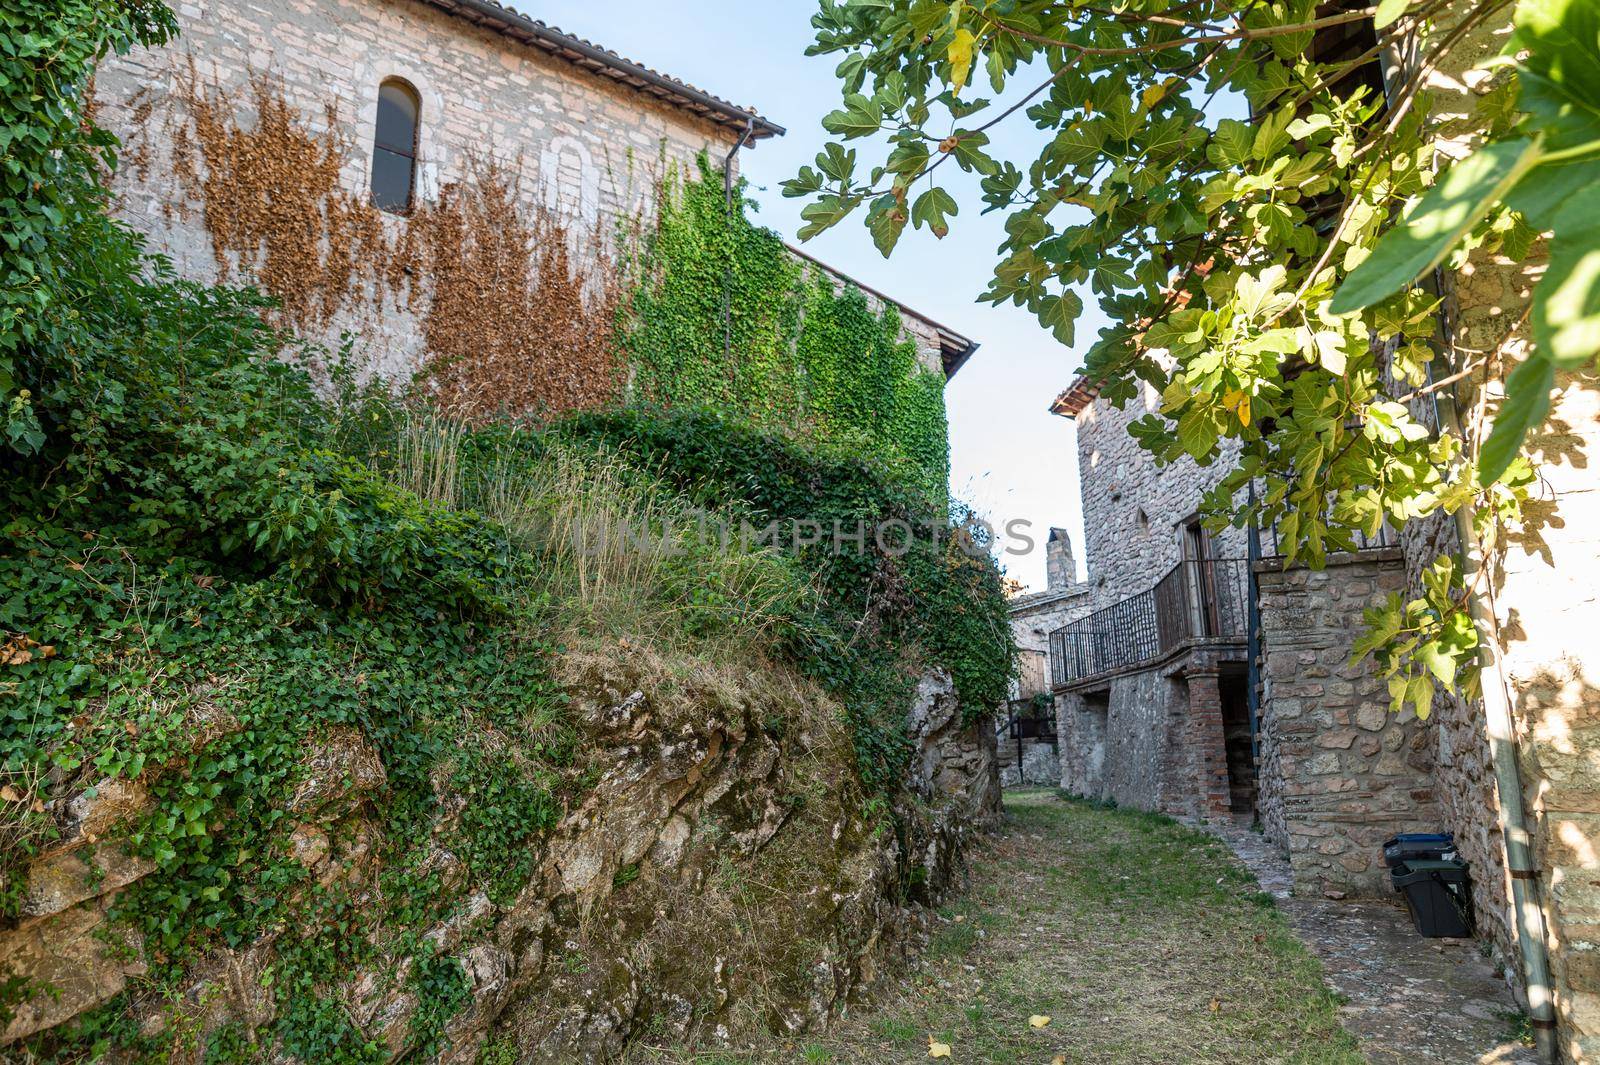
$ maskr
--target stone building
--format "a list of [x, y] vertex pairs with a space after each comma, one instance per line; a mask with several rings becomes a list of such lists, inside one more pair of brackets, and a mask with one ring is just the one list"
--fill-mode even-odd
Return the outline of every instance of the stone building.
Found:
[[1055, 731], [1048, 652], [1049, 634], [1077, 616], [1079, 605], [1088, 600], [1089, 588], [1076, 580], [1076, 562], [1068, 530], [1051, 527], [1046, 540], [1047, 590], [1013, 596], [1009, 604], [1009, 619], [1020, 657], [1018, 679], [1014, 683], [1008, 715], [997, 726], [1004, 786], [1054, 784], [1059, 778], [1058, 743]]
[[1188, 460], [1159, 470], [1128, 433], [1128, 423], [1158, 406], [1159, 398], [1149, 389], [1121, 410], [1099, 397], [1093, 383], [1081, 378], [1055, 401], [1052, 410], [1077, 421], [1088, 569], [1085, 594], [1075, 599], [1049, 635], [1048, 651], [1056, 709], [1063, 786], [1077, 794], [1180, 816], [1222, 816], [1251, 809], [1255, 788], [1247, 694], [1245, 652], [1247, 581], [1244, 538], [1234, 530], [1215, 538], [1200, 526], [1199, 498], [1227, 470], [1224, 464], [1203, 469]]
[[[1554, 1023], [1564, 1061], [1600, 1061], [1600, 667], [1600, 611], [1591, 580], [1600, 551], [1600, 497], [1587, 453], [1600, 441], [1600, 400], [1591, 378], [1558, 374], [1550, 417], [1530, 440], [1541, 484], [1528, 519], [1484, 558], [1448, 518], [1416, 522], [1328, 558], [1322, 570], [1283, 566], [1269, 529], [1208, 541], [1191, 523], [1202, 496], [1228, 469], [1230, 455], [1205, 469], [1185, 461], [1159, 469], [1127, 433], [1127, 424], [1159, 402], [1149, 390], [1120, 410], [1098, 398], [1095, 381], [1079, 377], [1052, 408], [1077, 422], [1090, 590], [1056, 615], [1048, 646], [1064, 789], [1176, 815], [1253, 817], [1290, 862], [1297, 893], [1391, 897], [1378, 847], [1395, 832], [1446, 829], [1471, 865], [1477, 932], [1529, 1007], [1536, 1029]], [[1479, 629], [1492, 634], [1480, 701], [1438, 696], [1427, 720], [1390, 713], [1388, 693], [1368, 664], [1349, 661], [1365, 608], [1419, 585], [1421, 569], [1443, 550], [1489, 569]], [[1462, 269], [1441, 274], [1441, 335], [1465, 350], [1500, 350], [1512, 362], [1528, 355], [1523, 313], [1543, 252], [1518, 263], [1479, 252]], [[1466, 32], [1428, 83], [1433, 113], [1463, 132], [1447, 148], [1459, 156], [1475, 143], [1474, 103], [1489, 76], [1481, 66], [1501, 48], [1504, 25]], [[1477, 372], [1412, 402], [1416, 418], [1437, 431], [1458, 417], [1472, 433], [1501, 394], [1479, 365]], [[1528, 955], [1548, 958], [1549, 988], [1540, 985]], [[1021, 597], [1013, 621], [1023, 627], [1030, 597]], [[1241, 610], [1228, 607], [1237, 587]]]
[[[663, 183], [695, 175], [704, 158], [714, 179], [736, 179], [740, 155], [785, 129], [757, 113], [488, 0], [175, 0], [181, 34], [172, 46], [105, 58], [92, 86], [96, 118], [125, 144], [114, 186], [118, 211], [188, 278], [250, 281], [279, 299], [287, 325], [331, 353], [350, 341], [358, 373], [409, 379], [433, 353], [455, 357], [491, 349], [530, 324], [517, 306], [526, 294], [503, 280], [527, 272], [529, 256], [560, 277], [543, 296], [559, 305], [536, 328], [562, 332], [582, 358], [601, 358], [595, 342], [613, 317], [604, 300], [608, 279], [574, 261], [604, 251], [649, 219]], [[886, 296], [860, 286], [874, 305], [895, 304], [923, 367], [950, 376], [977, 344]], [[572, 382], [550, 405], [581, 406], [581, 384]], [[535, 366], [533, 372], [563, 382], [571, 367]], [[849, 280], [802, 255], [841, 284]]]

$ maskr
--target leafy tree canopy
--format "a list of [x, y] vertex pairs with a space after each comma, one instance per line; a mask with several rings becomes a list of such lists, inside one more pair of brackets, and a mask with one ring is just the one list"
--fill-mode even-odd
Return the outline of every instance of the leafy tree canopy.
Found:
[[[804, 238], [859, 212], [886, 257], [909, 224], [943, 237], [960, 210], [949, 179], [964, 170], [980, 181], [983, 211], [1005, 213], [1005, 237], [985, 300], [1028, 307], [1062, 344], [1072, 345], [1086, 298], [1096, 299], [1112, 322], [1088, 349], [1084, 372], [1118, 405], [1146, 380], [1162, 392], [1161, 410], [1134, 423], [1137, 439], [1163, 463], [1187, 455], [1205, 463], [1237, 448], [1238, 465], [1207, 501], [1216, 521], [1275, 523], [1288, 555], [1314, 564], [1382, 527], [1472, 505], [1484, 532], [1517, 515], [1534, 477], [1521, 441], [1545, 417], [1556, 370], [1592, 363], [1600, 343], [1600, 6], [1593, 0], [1521, 0], [1512, 16], [1507, 0], [1384, 0], [1375, 7], [1265, 0], [823, 0], [811, 54], [836, 55], [844, 101], [823, 123], [835, 138], [784, 189], [806, 199]], [[1463, 617], [1460, 578], [1443, 559], [1419, 600], [1380, 612], [1367, 645], [1390, 674], [1397, 706], [1412, 702], [1425, 714], [1435, 683], [1470, 682], [1478, 635]], [[1493, 350], [1468, 352], [1441, 343], [1438, 265], [1459, 265], [1475, 250], [1521, 259], [1549, 232], [1549, 265], [1531, 307], [1534, 348], [1507, 376], [1511, 354], [1526, 351], [1516, 322]], [[1507, 377], [1508, 396], [1487, 441], [1429, 429], [1410, 404], [1463, 378]], [[1430, 75], [1510, 19], [1515, 29], [1464, 124], [1430, 116]], [[1001, 123], [1032, 123], [1035, 158], [1004, 158], [990, 136]], [[1250, 120], [1215, 116], [1243, 102]]]

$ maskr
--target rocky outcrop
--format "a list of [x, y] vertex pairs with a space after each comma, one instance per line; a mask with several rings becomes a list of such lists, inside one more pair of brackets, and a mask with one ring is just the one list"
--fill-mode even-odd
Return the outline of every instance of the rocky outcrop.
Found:
[[[764, 1032], [793, 1033], [818, 1025], [850, 997], [870, 987], [920, 934], [924, 908], [960, 883], [965, 842], [997, 817], [999, 792], [992, 726], [965, 724], [948, 676], [924, 678], [908, 717], [917, 752], [910, 789], [892, 811], [864, 801], [841, 708], [797, 676], [665, 660], [652, 652], [613, 644], [562, 657], [558, 678], [568, 693], [582, 761], [571, 773], [582, 782], [553, 828], [537, 840], [532, 875], [507, 899], [472, 883], [463, 860], [433, 842], [418, 874], [438, 877], [451, 903], [436, 920], [380, 946], [376, 957], [324, 989], [363, 1036], [398, 1056], [416, 1056], [421, 1010], [414, 968], [431, 956], [457, 965], [468, 992], [444, 1022], [434, 1051], [442, 1062], [473, 1062], [488, 1039], [523, 1061], [610, 1061], [637, 1039], [727, 1044]], [[154, 867], [114, 847], [118, 822], [142, 810], [139, 789], [108, 785], [61, 817], [69, 843], [30, 867], [25, 921], [0, 937], [0, 957], [11, 974], [33, 982], [4, 1035], [8, 1042], [60, 1023], [123, 990], [147, 1031], [171, 1025], [203, 1035], [231, 1023], [271, 1043], [273, 1008], [266, 977], [280, 956], [274, 933], [236, 950], [221, 949], [190, 968], [176, 997], [143, 996], [139, 943], [120, 939], [105, 914], [119, 892]], [[381, 845], [372, 816], [388, 785], [383, 760], [357, 729], [342, 726], [312, 738], [298, 784], [286, 799], [285, 851], [312, 874], [308, 883], [347, 894], [362, 908], [378, 905]], [[469, 804], [442, 772], [436, 781], [436, 841]]]
[[0, 1046], [60, 1023], [122, 991], [129, 978], [145, 972], [138, 935], [107, 924], [107, 909], [121, 890], [154, 870], [154, 862], [128, 855], [119, 845], [102, 841], [148, 810], [150, 800], [144, 788], [133, 782], [105, 780], [48, 809], [57, 843], [28, 866], [16, 927], [0, 932], [0, 981], [22, 981], [23, 998], [0, 1016]]

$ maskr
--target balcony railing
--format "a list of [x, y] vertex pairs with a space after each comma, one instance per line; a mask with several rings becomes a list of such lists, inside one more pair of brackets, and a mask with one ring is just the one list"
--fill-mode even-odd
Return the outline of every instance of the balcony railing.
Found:
[[1049, 634], [1052, 683], [1057, 686], [1161, 657], [1188, 641], [1201, 638], [1245, 639], [1248, 613], [1248, 571], [1245, 559], [1183, 560], [1164, 575], [1153, 588], [1108, 606]]

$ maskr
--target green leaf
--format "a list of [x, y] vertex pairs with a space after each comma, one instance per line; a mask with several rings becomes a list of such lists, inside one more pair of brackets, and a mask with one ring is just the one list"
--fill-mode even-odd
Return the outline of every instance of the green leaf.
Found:
[[1037, 314], [1039, 321], [1046, 327], [1051, 329], [1056, 340], [1065, 345], [1070, 345], [1074, 342], [1075, 330], [1075, 323], [1082, 311], [1082, 300], [1075, 291], [1068, 290], [1060, 295], [1048, 295], [1041, 299]]
[[1220, 168], [1239, 167], [1250, 159], [1255, 133], [1249, 125], [1239, 120], [1224, 119], [1219, 124], [1207, 149], [1207, 157]]
[[988, 175], [998, 172], [999, 166], [983, 149], [991, 142], [988, 134], [981, 131], [958, 131], [943, 143], [955, 157], [957, 163], [963, 170]]
[[797, 236], [800, 241], [804, 242], [832, 227], [849, 215], [860, 204], [858, 197], [844, 197], [834, 194], [825, 194], [802, 208], [801, 217], [807, 222], [798, 231]]
[[781, 182], [780, 187], [784, 196], [792, 198], [810, 195], [819, 191], [823, 186], [823, 176], [809, 166], [804, 166], [796, 177]]
[[1431, 712], [1435, 688], [1432, 678], [1426, 673], [1419, 673], [1412, 676], [1407, 686], [1406, 699], [1411, 702], [1419, 719], [1427, 720]]
[[846, 93], [860, 92], [867, 71], [866, 62], [866, 56], [859, 52], [852, 52], [845, 57], [836, 68], [835, 74], [844, 84]]
[[851, 93], [844, 98], [845, 108], [831, 112], [823, 118], [822, 123], [827, 131], [848, 138], [869, 136], [879, 132], [883, 117], [881, 109], [875, 101], [859, 93]]
[[1403, 14], [1408, 6], [1409, 0], [1380, 0], [1374, 18], [1373, 27], [1380, 30], [1391, 24]]
[[896, 195], [886, 194], [874, 200], [869, 210], [867, 224], [875, 245], [884, 257], [888, 258], [897, 244], [907, 222], [907, 215]]
[[911, 217], [915, 227], [921, 229], [925, 224], [938, 239], [946, 236], [949, 228], [947, 217], [958, 213], [958, 205], [954, 198], [942, 188], [936, 186], [929, 189], [917, 198], [912, 207]]
[[1521, 107], [1535, 116], [1535, 126], [1547, 132], [1550, 148], [1572, 147], [1600, 136], [1600, 7], [1591, 0], [1520, 0], [1514, 18], [1517, 41], [1529, 51], [1519, 73]]
[[856, 149], [846, 149], [840, 144], [829, 142], [815, 158], [817, 168], [824, 174], [838, 181], [845, 182], [849, 181], [853, 174], [857, 157]]
[[1554, 228], [1556, 214], [1570, 198], [1597, 181], [1592, 163], [1581, 161], [1577, 162], [1537, 165], [1506, 196], [1507, 205], [1522, 214], [1530, 225], [1541, 232]]
[[1419, 645], [1413, 657], [1421, 664], [1442, 684], [1448, 686], [1453, 684], [1456, 671], [1456, 663], [1454, 658], [1446, 653], [1438, 642], [1431, 641]]
[[1508, 375], [1506, 383], [1507, 395], [1496, 415], [1491, 434], [1482, 446], [1479, 457], [1479, 482], [1486, 486], [1498, 480], [1516, 457], [1529, 430], [1543, 421], [1550, 408], [1550, 392], [1554, 384], [1554, 364], [1537, 351]]
[[1558, 213], [1546, 271], [1535, 290], [1532, 316], [1537, 347], [1560, 368], [1574, 368], [1590, 361], [1600, 352], [1600, 183], [1593, 183], [1573, 197]]
[[1492, 143], [1453, 165], [1422, 198], [1400, 226], [1382, 237], [1371, 255], [1344, 280], [1331, 303], [1333, 313], [1349, 313], [1369, 306], [1407, 285], [1438, 262], [1538, 160], [1539, 150], [1534, 142], [1515, 140]]

